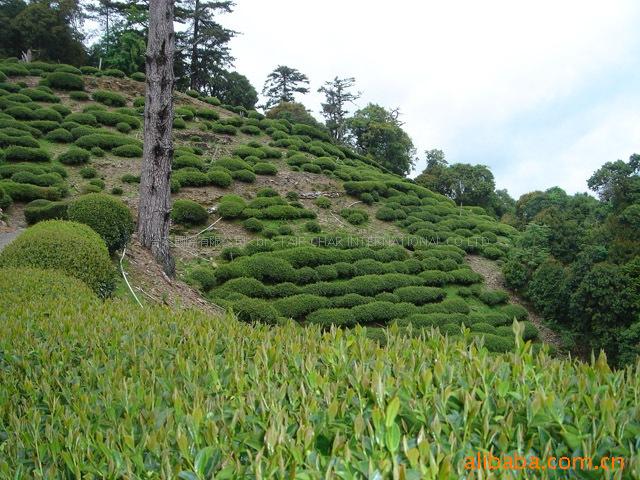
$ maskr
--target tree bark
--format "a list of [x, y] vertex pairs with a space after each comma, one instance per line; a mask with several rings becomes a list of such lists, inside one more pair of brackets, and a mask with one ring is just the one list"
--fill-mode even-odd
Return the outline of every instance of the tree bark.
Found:
[[190, 88], [193, 90], [198, 90], [198, 86], [196, 80], [199, 68], [198, 55], [198, 46], [199, 24], [200, 15], [199, 8], [199, 0], [195, 0], [194, 13], [194, 25], [192, 41], [191, 64]]
[[171, 207], [170, 188], [171, 162], [173, 155], [172, 126], [173, 120], [173, 94], [174, 80], [173, 65], [175, 44], [173, 2], [169, 0], [150, 0], [148, 42], [146, 56], [146, 91], [144, 119], [144, 148], [140, 188], [140, 196], [138, 214], [138, 236], [142, 245], [150, 250], [169, 276], [175, 275], [175, 265], [170, 253], [169, 240], [170, 212]]

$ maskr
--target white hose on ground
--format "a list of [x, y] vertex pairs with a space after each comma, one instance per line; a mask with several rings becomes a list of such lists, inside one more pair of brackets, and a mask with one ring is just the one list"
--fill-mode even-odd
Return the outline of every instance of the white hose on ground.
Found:
[[128, 280], [126, 272], [124, 271], [123, 264], [123, 260], [126, 253], [126, 245], [123, 249], [122, 254], [120, 260], [120, 267], [122, 275], [131, 293], [140, 307], [144, 309], [143, 305], [138, 298], [131, 286]]

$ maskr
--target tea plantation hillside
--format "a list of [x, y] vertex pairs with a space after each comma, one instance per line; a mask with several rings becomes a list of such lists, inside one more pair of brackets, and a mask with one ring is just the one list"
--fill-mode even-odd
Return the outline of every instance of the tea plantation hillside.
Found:
[[[465, 253], [477, 253], [496, 260], [506, 253], [517, 230], [495, 221], [479, 207], [458, 208], [450, 200], [391, 173], [345, 147], [332, 144], [324, 131], [308, 125], [270, 119], [257, 112], [220, 104], [216, 98], [205, 98], [178, 94], [174, 121], [176, 146], [172, 172], [174, 250], [182, 276], [216, 304], [233, 310], [242, 321], [276, 324], [290, 319], [323, 327], [369, 325], [368, 334], [384, 341], [382, 328], [396, 321], [402, 330], [412, 324], [411, 334], [434, 327], [451, 336], [460, 336], [464, 324], [494, 352], [512, 351], [516, 343], [510, 326], [514, 318], [524, 322], [524, 339], [536, 341], [539, 333], [521, 306], [509, 304], [506, 292], [484, 288], [481, 277], [465, 263]], [[140, 166], [144, 84], [116, 73], [37, 62], [24, 64], [4, 63], [0, 94], [0, 190], [9, 223], [30, 225], [49, 219], [68, 219], [88, 224], [102, 235], [111, 254], [125, 245], [133, 228], [125, 213], [112, 219], [121, 198], [135, 217]], [[6, 258], [17, 254], [5, 252], [4, 265], [21, 266], [21, 262]], [[28, 266], [52, 266], [29, 261]], [[99, 225], [95, 218], [111, 218]]]
[[[639, 478], [640, 362], [612, 372], [602, 354], [585, 363], [559, 357], [540, 341], [539, 331], [524, 307], [511, 303], [508, 292], [489, 288], [466, 260], [471, 253], [499, 263], [520, 233], [477, 208], [456, 206], [451, 200], [388, 171], [370, 159], [331, 142], [324, 129], [274, 119], [194, 93], [176, 95], [172, 186], [171, 241], [180, 277], [211, 303], [200, 310], [159, 305], [194, 305], [147, 294], [134, 302], [135, 281], [150, 273], [139, 257], [124, 256], [124, 248], [136, 251], [135, 223], [142, 150], [143, 74], [128, 79], [120, 71], [8, 60], [0, 62], [0, 207], [3, 211], [0, 235], [24, 229], [0, 253], [0, 478], [345, 478], [481, 478], [465, 468], [467, 457], [488, 453], [624, 458], [625, 471], [603, 477], [601, 472], [580, 472], [576, 478]], [[134, 271], [131, 290], [121, 277], [121, 265]], [[535, 478], [562, 478], [549, 470]], [[510, 471], [499, 478], [520, 478]], [[159, 275], [148, 282], [165, 283]]]

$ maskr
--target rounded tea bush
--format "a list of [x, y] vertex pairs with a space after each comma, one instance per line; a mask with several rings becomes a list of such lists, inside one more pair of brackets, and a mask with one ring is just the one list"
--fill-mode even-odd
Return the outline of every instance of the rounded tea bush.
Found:
[[81, 76], [72, 73], [62, 72], [52, 72], [46, 76], [44, 83], [48, 86], [59, 90], [78, 91], [84, 90], [84, 82]]
[[272, 164], [264, 162], [260, 162], [255, 164], [253, 168], [255, 173], [259, 175], [276, 175], [278, 171], [277, 167]]
[[58, 156], [57, 160], [61, 163], [68, 165], [74, 165], [85, 164], [89, 162], [91, 156], [90, 152], [81, 148], [73, 147]]
[[257, 219], [252, 217], [247, 219], [242, 223], [243, 227], [249, 231], [254, 232], [259, 232], [263, 230], [264, 229], [264, 225], [261, 221]]
[[102, 237], [111, 253], [125, 246], [129, 240], [134, 229], [134, 221], [130, 210], [123, 202], [105, 194], [94, 193], [85, 195], [71, 202], [68, 208], [69, 220], [88, 225]]
[[126, 98], [122, 95], [118, 93], [110, 91], [99, 90], [94, 92], [92, 96], [93, 100], [108, 106], [117, 107], [122, 107], [126, 106]]
[[109, 296], [115, 287], [115, 270], [111, 261], [106, 245], [99, 235], [86, 225], [74, 222], [57, 220], [51, 220], [38, 223], [34, 226], [29, 228], [4, 249], [0, 254], [0, 267], [28, 267], [59, 270], [68, 275], [79, 279], [89, 286], [94, 292], [103, 297]]
[[208, 180], [212, 185], [217, 186], [223, 188], [229, 187], [232, 183], [233, 179], [230, 174], [224, 171], [220, 170], [212, 170], [207, 175]]
[[206, 222], [208, 218], [208, 213], [206, 209], [199, 204], [193, 201], [184, 199], [179, 199], [174, 202], [171, 214], [171, 219], [176, 223], [188, 226], [195, 225], [200, 225]]
[[117, 156], [127, 158], [135, 158], [142, 157], [143, 153], [142, 148], [137, 145], [121, 145], [121, 146], [113, 148], [112, 153]]

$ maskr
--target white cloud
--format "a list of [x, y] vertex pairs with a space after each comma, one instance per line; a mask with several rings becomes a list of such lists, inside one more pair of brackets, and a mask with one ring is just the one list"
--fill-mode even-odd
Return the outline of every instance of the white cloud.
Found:
[[[267, 74], [279, 63], [295, 67], [309, 76], [313, 93], [302, 98], [306, 106], [317, 112], [321, 98], [314, 90], [333, 76], [355, 76], [364, 95], [359, 104], [374, 102], [390, 107], [401, 106], [406, 128], [420, 151], [435, 147], [444, 148], [449, 160], [489, 164], [496, 175], [499, 185], [517, 194], [558, 184], [570, 191], [585, 190], [585, 180], [597, 165], [630, 154], [638, 131], [627, 122], [636, 122], [640, 96], [612, 100], [601, 94], [590, 105], [588, 96], [598, 82], [620, 71], [639, 71], [640, 42], [636, 33], [640, 12], [640, 5], [633, 0], [590, 1], [578, 0], [519, 2], [508, 0], [407, 1], [391, 4], [377, 0], [306, 2], [290, 0], [238, 0], [235, 12], [225, 18], [224, 23], [244, 33], [231, 43], [237, 66], [260, 89]], [[634, 83], [613, 84], [614, 97], [628, 91]], [[563, 125], [563, 137], [558, 137], [558, 125]], [[572, 99], [573, 108], [566, 108], [567, 99]], [[535, 122], [530, 130], [526, 118]], [[545, 141], [548, 135], [555, 137], [553, 142]], [[585, 94], [582, 102], [573, 98]], [[576, 122], [581, 128], [570, 128]]]

